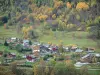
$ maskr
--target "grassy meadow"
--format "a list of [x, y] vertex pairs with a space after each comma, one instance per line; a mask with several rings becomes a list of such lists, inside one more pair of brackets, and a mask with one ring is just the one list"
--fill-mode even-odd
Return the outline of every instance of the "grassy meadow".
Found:
[[[93, 40], [88, 38], [89, 34], [88, 32], [80, 31], [71, 32], [67, 32], [55, 31], [57, 32], [52, 32], [48, 34], [43, 34], [39, 35], [38, 41], [39, 40], [41, 42], [47, 43], [50, 42], [54, 44], [60, 44], [61, 42], [59, 41], [63, 41], [62, 42], [65, 46], [71, 44], [75, 44], [82, 48], [83, 47], [89, 47], [96, 48], [96, 51], [99, 52], [100, 52], [99, 48], [97, 47], [97, 43]], [[23, 37], [22, 33], [17, 33], [15, 29], [12, 29], [15, 27], [11, 26], [13, 27], [9, 27], [9, 29], [4, 29], [4, 28], [2, 25], [0, 28], [0, 36], [1, 34], [0, 38], [5, 38], [3, 39], [11, 37], [23, 38]], [[36, 29], [37, 31], [41, 33], [39, 29]], [[54, 35], [56, 34], [56, 39]], [[2, 41], [1, 39], [0, 41]]]

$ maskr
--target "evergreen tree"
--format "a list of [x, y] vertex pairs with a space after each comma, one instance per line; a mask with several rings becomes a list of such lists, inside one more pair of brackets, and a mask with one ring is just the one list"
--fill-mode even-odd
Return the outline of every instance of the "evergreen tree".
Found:
[[8, 45], [7, 41], [5, 41], [4, 46], [8, 46], [9, 44]]

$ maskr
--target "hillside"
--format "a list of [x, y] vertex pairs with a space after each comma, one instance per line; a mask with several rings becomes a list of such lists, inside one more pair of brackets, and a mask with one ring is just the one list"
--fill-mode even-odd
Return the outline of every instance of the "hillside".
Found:
[[[100, 53], [100, 0], [0, 0], [0, 65], [4, 65], [0, 69], [0, 74], [3, 74], [2, 70], [5, 71], [5, 65], [9, 65], [11, 72], [9, 69], [8, 71], [15, 75], [28, 75], [20, 68], [27, 67], [28, 70], [31, 66], [33, 70], [31, 75], [59, 75], [63, 74], [64, 75], [88, 75], [92, 74], [92, 71], [88, 69], [99, 69], [100, 64], [97, 63], [100, 62], [100, 58], [95, 56], [95, 53]], [[85, 63], [89, 60], [89, 64], [85, 64], [87, 65], [80, 68], [80, 72], [79, 72], [74, 65], [75, 63], [80, 62]], [[94, 54], [93, 55], [90, 51], [91, 54], [90, 59], [88, 56], [86, 59], [82, 60], [82, 56], [84, 56], [89, 53], [89, 50], [93, 52], [94, 52]], [[35, 44], [39, 49], [37, 49], [41, 51], [35, 51], [38, 53], [33, 53], [35, 49], [34, 48]], [[82, 53], [78, 53], [75, 51], [80, 50], [84, 51]], [[27, 60], [30, 59], [28, 60], [34, 59], [34, 63], [33, 61], [31, 62]], [[12, 38], [17, 40], [12, 42]], [[23, 44], [25, 43], [23, 42], [29, 42], [27, 43]], [[38, 43], [40, 44], [38, 46], [37, 42]], [[49, 47], [45, 47], [48, 46], [49, 44]], [[36, 57], [33, 56], [37, 55], [36, 56]], [[15, 58], [12, 57], [15, 56]], [[99, 74], [99, 72], [96, 73]], [[5, 60], [7, 59], [8, 61]], [[87, 74], [82, 74], [85, 73]]]

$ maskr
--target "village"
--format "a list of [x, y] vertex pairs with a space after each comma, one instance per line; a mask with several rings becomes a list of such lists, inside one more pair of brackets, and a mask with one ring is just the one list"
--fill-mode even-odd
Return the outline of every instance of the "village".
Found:
[[[73, 63], [75, 67], [79, 68], [86, 65], [90, 67], [90, 69], [91, 67], [92, 69], [94, 64], [94, 68], [95, 68], [98, 69], [100, 65], [100, 57], [100, 53], [96, 53], [95, 48], [90, 48], [92, 47], [86, 48], [80, 48], [76, 45], [71, 44], [66, 46], [63, 45], [63, 43], [62, 41], [60, 45], [57, 45], [50, 43], [52, 42], [44, 43], [39, 42], [37, 41], [33, 42], [29, 41], [31, 40], [25, 39], [24, 40], [13, 37], [11, 38], [7, 38], [4, 43], [5, 44], [0, 44], [0, 46], [4, 45], [8, 50], [6, 50], [0, 51], [0, 61], [1, 59], [0, 64], [3, 65], [9, 65], [13, 62], [16, 61], [19, 63], [16, 65], [24, 67], [32, 67], [34, 63], [35, 63], [41, 60], [42, 59], [46, 62], [53, 60], [57, 62], [61, 62], [65, 61], [67, 63]], [[16, 50], [16, 52], [15, 53], [11, 51]], [[99, 66], [95, 67], [97, 65], [99, 65]]]

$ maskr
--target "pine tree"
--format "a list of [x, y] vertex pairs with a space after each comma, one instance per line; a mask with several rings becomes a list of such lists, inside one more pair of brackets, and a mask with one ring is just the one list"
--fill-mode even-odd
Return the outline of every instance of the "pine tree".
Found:
[[8, 45], [7, 41], [5, 41], [4, 46], [8, 46], [9, 44]]

